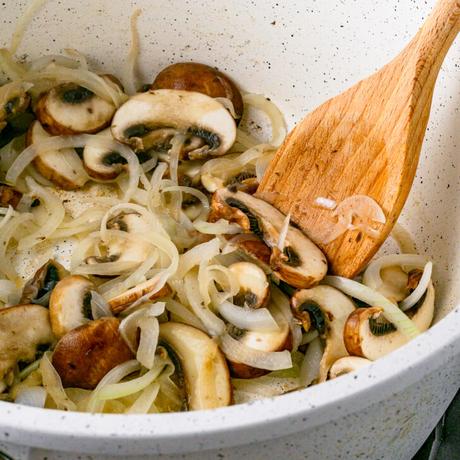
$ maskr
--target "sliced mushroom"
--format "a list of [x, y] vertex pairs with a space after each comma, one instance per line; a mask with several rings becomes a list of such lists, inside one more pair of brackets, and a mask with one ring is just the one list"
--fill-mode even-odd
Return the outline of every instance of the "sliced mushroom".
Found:
[[259, 183], [255, 175], [249, 172], [243, 171], [235, 176], [225, 179], [207, 174], [201, 175], [201, 182], [208, 192], [213, 193], [219, 189], [228, 186], [230, 190], [234, 191], [238, 190], [252, 195], [255, 193], [258, 187]]
[[[280, 329], [273, 331], [247, 331], [239, 329], [233, 326], [229, 327], [229, 334], [235, 339], [239, 341], [246, 346], [254, 349], [269, 352], [288, 350], [292, 349], [292, 338], [289, 325], [282, 313], [271, 305], [268, 308]], [[228, 362], [233, 376], [245, 379], [258, 377], [264, 375], [270, 371], [252, 367], [242, 363], [228, 360]]]
[[51, 259], [38, 269], [34, 276], [25, 284], [20, 301], [20, 303], [30, 303], [39, 304], [44, 306], [48, 306], [51, 293], [60, 280], [64, 279], [69, 273], [62, 265]]
[[295, 315], [304, 314], [308, 314], [311, 322], [325, 340], [326, 344], [320, 365], [319, 382], [326, 381], [330, 366], [338, 359], [348, 355], [343, 336], [344, 332], [344, 327], [348, 317], [355, 309], [353, 302], [345, 295], [341, 292], [333, 287], [320, 285], [310, 289], [298, 290], [291, 299], [291, 306]]
[[234, 263], [227, 268], [235, 275], [240, 287], [239, 293], [233, 298], [234, 304], [242, 306], [246, 305], [249, 307], [254, 309], [264, 307], [268, 303], [270, 296], [269, 284], [265, 272], [258, 266], [252, 263], [243, 261]]
[[[33, 159], [33, 164], [39, 173], [59, 187], [68, 190], [80, 188], [87, 182], [88, 176], [83, 167], [82, 162], [74, 149], [51, 150], [41, 153]], [[50, 137], [50, 136], [43, 128], [39, 121], [35, 121], [30, 127], [26, 136], [26, 144], [29, 145], [42, 141]]]
[[220, 97], [229, 99], [232, 102], [236, 118], [240, 119], [244, 111], [243, 100], [240, 92], [234, 83], [226, 75], [212, 67], [204, 64], [189, 62], [178, 63], [168, 66], [159, 73], [152, 84], [151, 89], [155, 90], [160, 89], [169, 89], [193, 91], [205, 94], [213, 98]]
[[327, 271], [327, 261], [320, 249], [306, 236], [299, 230], [292, 225], [289, 225], [282, 252], [278, 247], [279, 237], [285, 221], [285, 216], [269, 204], [251, 195], [239, 191], [233, 192], [227, 189], [221, 189], [214, 193], [212, 201], [212, 211], [209, 217], [210, 222], [223, 218], [240, 225], [245, 232], [253, 233], [260, 238], [271, 248], [270, 265], [274, 275], [292, 286], [299, 288], [307, 288], [315, 285], [324, 277]]
[[95, 290], [94, 284], [88, 279], [79, 275], [72, 275], [58, 282], [51, 294], [49, 305], [51, 325], [53, 332], [56, 337], [60, 338], [73, 329], [84, 324], [89, 320], [93, 319], [91, 311], [91, 290]]
[[271, 249], [261, 240], [253, 234], [238, 234], [231, 239], [227, 244], [227, 249], [233, 248], [242, 252], [246, 256], [253, 260], [267, 272], [270, 271], [270, 265]]
[[38, 346], [50, 344], [55, 340], [50, 325], [48, 310], [43, 307], [38, 305], [26, 304], [0, 309], [0, 384], [3, 379], [8, 379], [8, 375], [19, 362], [30, 362], [34, 360], [36, 356]]
[[[382, 309], [374, 307], [356, 309], [349, 317], [345, 323], [344, 334], [344, 339], [347, 350], [352, 355], [361, 356], [373, 361], [391, 352], [405, 344], [410, 340], [405, 334], [395, 328], [393, 324], [381, 321]], [[419, 306], [416, 306], [407, 312], [418, 329], [423, 332], [429, 328], [433, 319], [435, 291], [431, 282], [423, 299], [421, 299]]]
[[[126, 168], [127, 160], [117, 152], [96, 146], [89, 143], [84, 147], [83, 154], [83, 165], [89, 176], [99, 180], [112, 180], [119, 176]], [[112, 138], [110, 128], [108, 128], [98, 135], [110, 138]]]
[[182, 375], [187, 394], [187, 406], [189, 410], [200, 410], [228, 406], [232, 401], [232, 389], [229, 372], [225, 358], [216, 343], [203, 332], [191, 326], [179, 323], [168, 322], [160, 325], [160, 344], [164, 346], [176, 366], [176, 371]]
[[[53, 135], [65, 135], [85, 133], [95, 133], [100, 131], [109, 125], [115, 112], [116, 108], [114, 104], [96, 95], [91, 91], [73, 83], [65, 83], [55, 87], [40, 97], [37, 103], [35, 110], [38, 119], [46, 130], [48, 132]], [[114, 85], [112, 78], [105, 76], [101, 76], [109, 85]]]
[[357, 371], [361, 368], [367, 366], [373, 362], [364, 358], [353, 356], [348, 356], [339, 359], [330, 367], [329, 372], [329, 378], [333, 379], [345, 374]]
[[73, 387], [87, 389], [94, 389], [101, 379], [114, 367], [133, 358], [133, 354], [119, 332], [119, 320], [115, 318], [101, 318], [78, 327], [72, 330], [62, 337], [57, 344], [52, 357], [52, 363], [61, 378], [64, 387]]
[[4, 184], [0, 184], [0, 207], [6, 207], [11, 206], [16, 209], [22, 197], [22, 193], [16, 190], [12, 187]]
[[163, 89], [135, 95], [118, 109], [113, 119], [112, 126], [112, 134], [118, 141], [131, 145], [136, 151], [146, 151], [153, 148], [157, 150], [168, 149], [173, 136], [180, 134], [187, 136], [182, 152], [183, 156], [189, 159], [198, 159], [224, 155], [232, 146], [236, 137], [236, 125], [234, 120], [221, 104], [208, 96], [197, 92]]

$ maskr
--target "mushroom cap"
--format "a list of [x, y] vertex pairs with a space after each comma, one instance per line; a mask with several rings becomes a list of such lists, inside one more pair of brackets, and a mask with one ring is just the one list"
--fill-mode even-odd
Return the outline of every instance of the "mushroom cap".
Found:
[[[35, 110], [38, 119], [46, 130], [48, 132], [53, 135], [65, 135], [87, 133], [95, 133], [100, 131], [109, 125], [116, 109], [114, 104], [96, 95], [89, 90], [73, 83], [64, 83], [53, 88], [41, 96], [37, 103]], [[103, 76], [106, 81], [114, 83], [109, 77]]]
[[79, 275], [73, 275], [65, 278], [58, 282], [51, 294], [49, 305], [51, 325], [54, 333], [56, 337], [60, 338], [73, 329], [86, 323], [91, 316], [91, 296], [90, 291], [95, 289], [94, 284], [88, 279]]
[[51, 329], [48, 310], [40, 305], [30, 304], [26, 304], [0, 309], [0, 382], [4, 377], [19, 361], [28, 362], [35, 359], [38, 346], [44, 344], [50, 344], [55, 340]]
[[119, 331], [119, 320], [115, 318], [101, 318], [78, 327], [70, 331], [60, 339], [55, 348], [52, 359], [52, 363], [61, 378], [64, 387], [74, 387], [86, 389], [94, 389], [101, 379], [114, 367], [133, 358], [133, 354], [129, 347], [123, 339]]
[[270, 265], [274, 275], [289, 284], [297, 288], [308, 288], [318, 283], [327, 274], [327, 262], [326, 258], [319, 248], [305, 235], [293, 225], [289, 225], [282, 252], [278, 247], [279, 237], [285, 221], [285, 216], [275, 208], [266, 202], [253, 196], [240, 191], [233, 192], [227, 189], [220, 189], [214, 193], [212, 201], [212, 211], [208, 220], [213, 221], [223, 218], [237, 223], [247, 232], [251, 232], [262, 238], [267, 245], [271, 248]]
[[260, 267], [250, 262], [243, 262], [232, 263], [228, 268], [235, 276], [240, 287], [239, 293], [237, 294], [235, 303], [239, 305], [246, 305], [249, 307], [254, 309], [263, 307], [268, 303], [270, 296], [269, 282], [265, 273]]
[[203, 332], [191, 326], [180, 323], [168, 322], [160, 325], [160, 342], [166, 342], [168, 346], [172, 348], [179, 360], [185, 383], [187, 393], [189, 410], [200, 410], [228, 406], [232, 401], [232, 388], [227, 364], [224, 356], [215, 342]]
[[[51, 150], [41, 153], [33, 159], [33, 163], [38, 172], [57, 186], [65, 190], [72, 190], [80, 188], [87, 182], [88, 176], [78, 155], [74, 149], [71, 148], [58, 150]], [[26, 136], [26, 145], [30, 145], [43, 140], [50, 136], [43, 128], [38, 120], [31, 124]]]
[[[379, 308], [371, 307], [357, 309], [350, 315], [345, 324], [344, 331], [344, 341], [348, 352], [352, 355], [361, 356], [373, 361], [393, 351], [408, 342], [410, 339], [407, 335], [398, 330], [377, 336], [372, 333], [370, 326], [369, 319], [379, 317], [383, 311]], [[430, 282], [423, 302], [413, 314], [411, 318], [417, 328], [422, 332], [428, 329], [433, 319], [434, 313], [434, 309], [435, 291], [432, 283]]]
[[219, 102], [208, 96], [197, 92], [163, 89], [134, 95], [118, 109], [112, 121], [112, 134], [118, 141], [131, 145], [137, 150], [147, 150], [154, 147], [163, 148], [177, 132], [189, 136], [189, 145], [184, 146], [190, 159], [198, 159], [223, 155], [231, 148], [236, 138], [236, 125], [234, 120], [224, 107]]
[[332, 365], [329, 370], [329, 378], [333, 379], [345, 374], [357, 371], [361, 368], [367, 366], [373, 362], [364, 358], [353, 356], [345, 356], [347, 357], [340, 358], [336, 361]]
[[291, 299], [291, 304], [294, 310], [300, 310], [302, 305], [309, 304], [319, 307], [323, 315], [325, 326], [325, 331], [324, 336], [326, 344], [320, 365], [319, 382], [326, 381], [330, 366], [338, 359], [348, 355], [348, 352], [344, 342], [344, 327], [348, 317], [355, 309], [353, 302], [344, 294], [335, 288], [328, 286], [321, 285], [310, 289], [298, 290]]
[[0, 184], [0, 207], [6, 207], [11, 206], [15, 209], [19, 203], [22, 197], [22, 193], [16, 190], [12, 187], [4, 184]]
[[224, 74], [216, 69], [205, 64], [190, 62], [173, 64], [163, 69], [156, 77], [151, 87], [152, 90], [163, 89], [169, 89], [193, 91], [205, 94], [213, 98], [219, 97], [223, 97], [228, 99], [232, 102], [237, 119], [241, 118], [244, 110], [243, 100], [240, 92], [232, 80]]

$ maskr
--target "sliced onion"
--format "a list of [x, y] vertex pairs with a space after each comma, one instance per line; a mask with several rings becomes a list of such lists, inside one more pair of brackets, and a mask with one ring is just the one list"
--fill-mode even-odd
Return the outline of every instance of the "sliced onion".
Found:
[[210, 260], [214, 257], [219, 254], [220, 250], [220, 242], [216, 237], [208, 242], [200, 244], [194, 247], [188, 251], [184, 254], [180, 256], [180, 260], [179, 267], [175, 276], [180, 279], [195, 266], [199, 266], [202, 260]]
[[253, 147], [260, 143], [259, 142], [259, 141], [250, 135], [239, 128], [237, 128], [237, 132], [236, 141], [237, 143], [242, 145], [244, 148], [248, 149]]
[[310, 343], [319, 336], [319, 334], [317, 330], [312, 330], [307, 332], [302, 335], [301, 345], [305, 345]]
[[117, 262], [106, 262], [90, 264], [84, 264], [74, 269], [72, 272], [76, 274], [87, 275], [112, 276], [122, 274], [134, 269], [139, 263], [132, 261], [119, 261]]
[[273, 317], [267, 308], [252, 309], [248, 307], [239, 307], [228, 301], [223, 301], [218, 308], [222, 317], [232, 324], [243, 330], [266, 331], [276, 331], [280, 329]]
[[215, 97], [214, 99], [223, 105], [230, 113], [234, 119], [238, 119], [239, 118], [236, 114], [233, 103], [229, 98], [223, 97]]
[[431, 281], [433, 263], [430, 261], [425, 265], [422, 276], [417, 286], [411, 294], [399, 304], [402, 311], [408, 310], [417, 304], [426, 292]]
[[363, 276], [363, 283], [372, 289], [379, 290], [383, 284], [383, 281], [380, 274], [382, 269], [393, 266], [405, 267], [410, 270], [410, 269], [417, 268], [422, 269], [428, 261], [428, 257], [415, 254], [392, 254], [390, 255], [383, 256], [370, 263], [366, 269]]
[[255, 165], [256, 175], [257, 180], [260, 184], [270, 163], [274, 157], [276, 152], [272, 152], [264, 155], [258, 158]]
[[160, 389], [160, 383], [152, 383], [144, 389], [140, 395], [132, 405], [124, 412], [127, 414], [148, 414], [157, 397]]
[[420, 332], [410, 318], [393, 303], [376, 291], [364, 285], [349, 279], [337, 276], [326, 276], [324, 280], [325, 283], [338, 289], [348, 295], [364, 302], [371, 306], [381, 308], [386, 319], [392, 323], [399, 330], [405, 335], [410, 338], [415, 338]]
[[21, 296], [21, 291], [17, 285], [13, 282], [9, 280], [0, 279], [0, 302], [9, 305], [17, 305]]
[[137, 70], [138, 60], [140, 44], [137, 23], [142, 11], [139, 7], [132, 12], [130, 20], [131, 38], [131, 46], [126, 60], [124, 85], [129, 94], [135, 94], [138, 86], [138, 77]]
[[394, 240], [395, 240], [399, 247], [401, 252], [405, 254], [416, 254], [417, 252], [415, 243], [412, 236], [407, 229], [405, 229], [400, 223], [396, 223], [393, 228], [391, 235]]
[[98, 413], [103, 412], [105, 401], [99, 398], [100, 391], [104, 389], [107, 385], [119, 382], [124, 378], [140, 369], [140, 364], [135, 360], [130, 360], [115, 367], [104, 376], [93, 391], [88, 401], [86, 409], [87, 412]]
[[62, 385], [61, 379], [50, 360], [51, 352], [45, 352], [40, 362], [39, 368], [42, 376], [43, 385], [50, 397], [52, 398], [58, 409], [72, 411], [76, 411], [76, 406], [68, 397]]
[[162, 192], [181, 192], [189, 194], [194, 196], [198, 198], [201, 202], [203, 209], [198, 218], [204, 221], [207, 217], [209, 212], [209, 201], [207, 197], [204, 193], [199, 190], [195, 188], [184, 186], [170, 186], [162, 189]]
[[7, 49], [3, 48], [4, 49], [0, 49], [0, 68], [8, 78], [12, 81], [18, 80], [22, 79], [25, 75], [26, 71], [23, 65], [15, 61], [11, 53]]
[[192, 326], [203, 331], [204, 332], [208, 332], [203, 324], [189, 309], [179, 302], [170, 298], [166, 299], [166, 300], [166, 309], [179, 320], [184, 323]]
[[143, 375], [134, 379], [125, 382], [117, 383], [109, 383], [100, 388], [98, 392], [98, 399], [103, 400], [116, 399], [128, 396], [129, 395], [137, 393], [143, 390], [153, 382], [161, 373], [166, 365], [162, 359], [161, 362], [157, 362], [154, 367]]
[[290, 352], [286, 350], [278, 352], [270, 352], [253, 349], [248, 347], [232, 337], [227, 333], [225, 333], [219, 338], [220, 342], [220, 347], [228, 359], [232, 361], [242, 363], [255, 368], [276, 371], [274, 370], [288, 369], [293, 366]]
[[286, 137], [286, 126], [283, 115], [279, 108], [275, 104], [268, 100], [264, 95], [250, 93], [243, 95], [243, 102], [256, 108], [257, 109], [262, 111], [269, 117], [272, 129], [271, 141], [270, 142], [274, 147], [279, 147]]
[[91, 307], [92, 319], [95, 320], [105, 317], [109, 317], [113, 316], [113, 314], [108, 303], [98, 292], [94, 291], [90, 291], [91, 297]]
[[283, 251], [285, 243], [285, 241], [289, 228], [291, 215], [289, 212], [285, 217], [283, 224], [281, 228], [278, 241], [277, 246], [280, 251]]
[[16, 397], [14, 401], [15, 403], [33, 407], [44, 408], [47, 396], [47, 392], [45, 388], [40, 386], [32, 386], [28, 387], [20, 388], [17, 393]]
[[239, 225], [230, 223], [224, 219], [220, 219], [216, 222], [207, 222], [202, 220], [198, 220], [194, 221], [193, 225], [195, 229], [201, 233], [205, 234], [216, 235], [237, 234], [242, 232], [242, 229]]
[[269, 375], [251, 379], [233, 379], [232, 384], [236, 392], [248, 393], [261, 398], [268, 398], [284, 394], [300, 388], [300, 383], [298, 378], [294, 378], [272, 377]]
[[321, 341], [319, 337], [317, 337], [309, 344], [307, 349], [305, 355], [304, 359], [301, 365], [299, 379], [302, 386], [305, 387], [309, 386], [314, 380], [318, 379], [320, 370], [320, 364], [323, 354], [323, 347]]

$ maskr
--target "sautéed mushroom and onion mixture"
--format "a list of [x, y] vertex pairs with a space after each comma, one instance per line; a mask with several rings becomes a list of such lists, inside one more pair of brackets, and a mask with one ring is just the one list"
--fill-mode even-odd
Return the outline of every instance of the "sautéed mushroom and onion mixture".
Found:
[[[375, 258], [355, 280], [329, 275], [327, 261], [320, 248], [289, 219], [255, 193], [271, 159], [287, 133], [280, 110], [265, 96], [241, 92], [233, 81], [217, 69], [198, 63], [176, 63], [165, 68], [147, 84], [138, 84], [135, 77], [137, 49], [135, 13], [133, 23], [133, 44], [122, 75], [111, 75], [90, 67], [85, 57], [76, 50], [32, 60], [14, 58], [21, 30], [16, 32], [10, 49], [0, 49], [0, 64], [4, 78], [0, 94], [0, 400], [33, 406], [76, 411], [114, 413], [157, 413], [215, 408], [279, 395], [333, 379], [366, 366], [408, 342], [431, 325], [434, 313], [434, 288], [431, 280], [432, 264], [426, 256], [417, 255], [409, 234], [397, 224], [393, 234], [401, 253]], [[331, 231], [317, 244], [327, 243], [350, 231], [377, 237], [386, 214], [370, 196], [351, 196], [338, 203], [329, 197], [318, 197], [314, 205], [330, 210]], [[268, 135], [258, 133], [257, 116], [269, 123]]]

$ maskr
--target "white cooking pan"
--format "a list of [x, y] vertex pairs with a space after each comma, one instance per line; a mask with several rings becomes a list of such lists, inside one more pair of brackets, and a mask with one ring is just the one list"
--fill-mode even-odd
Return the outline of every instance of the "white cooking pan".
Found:
[[[214, 411], [142, 416], [94, 415], [36, 409], [0, 402], [0, 440], [69, 451], [102, 452], [112, 455], [194, 452], [212, 450], [206, 454], [193, 454], [189, 458], [264, 459], [270, 458], [309, 459], [367, 458], [410, 459], [437, 422], [458, 389], [460, 381], [460, 102], [460, 45], [458, 41], [450, 51], [439, 77], [433, 102], [432, 114], [416, 180], [401, 219], [417, 239], [419, 251], [433, 256], [437, 294], [436, 325], [414, 341], [362, 371], [312, 388], [273, 399]], [[144, 8], [140, 26], [142, 41], [142, 70], [146, 83], [165, 65], [176, 61], [195, 60], [217, 66], [232, 75], [243, 89], [266, 94], [281, 107], [290, 126], [318, 104], [376, 70], [403, 48], [430, 10], [435, 1], [419, 2], [392, 0], [299, 0], [257, 1], [177, 0], [133, 1], [113, 0], [51, 1], [34, 20], [20, 50], [32, 57], [58, 52], [67, 47], [76, 47], [102, 68], [116, 74], [129, 46], [129, 17], [134, 5]], [[8, 1], [0, 6], [0, 42], [7, 44], [16, 20], [24, 9], [24, 1]]]

